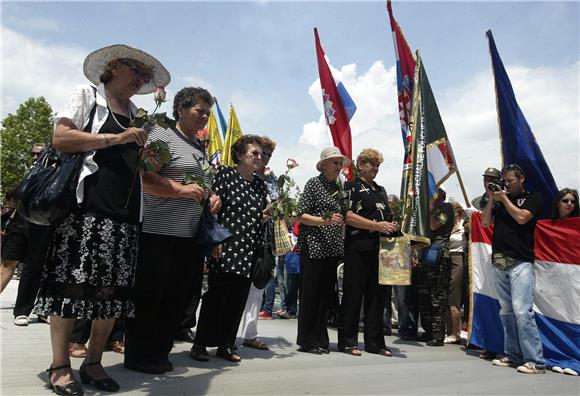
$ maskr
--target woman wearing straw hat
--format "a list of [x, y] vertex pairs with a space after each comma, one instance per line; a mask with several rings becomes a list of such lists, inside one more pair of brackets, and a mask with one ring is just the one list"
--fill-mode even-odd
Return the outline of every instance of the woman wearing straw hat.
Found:
[[336, 147], [328, 147], [322, 151], [316, 167], [321, 173], [307, 181], [300, 199], [297, 219], [300, 225], [297, 247], [301, 258], [301, 271], [302, 279], [300, 291], [297, 344], [301, 347], [297, 351], [318, 354], [329, 352], [329, 341], [325, 318], [326, 311], [332, 307], [338, 261], [344, 254], [344, 236], [342, 206], [342, 196], [337, 180], [342, 168], [350, 164], [350, 160]]
[[141, 185], [138, 179], [126, 204], [135, 171], [138, 165], [140, 148], [147, 140], [146, 130], [129, 126], [137, 108], [129, 99], [136, 94], [150, 94], [159, 86], [166, 86], [170, 80], [169, 74], [160, 62], [145, 52], [123, 45], [112, 45], [90, 53], [84, 63], [84, 74], [96, 87], [82, 85], [77, 87], [56, 116], [53, 144], [56, 149], [68, 153], [85, 153], [76, 193], [78, 205], [70, 214], [54, 226], [54, 234], [46, 262], [35, 309], [37, 314], [51, 316], [51, 335], [53, 359], [47, 375], [50, 387], [59, 395], [82, 395], [83, 391], [72, 373], [68, 351], [68, 344], [76, 317], [93, 320], [87, 356], [80, 369], [82, 384], [89, 384], [100, 390], [115, 392], [120, 387], [104, 370], [100, 362], [109, 333], [116, 319], [134, 317], [134, 303], [132, 297], [138, 248], [141, 205]]

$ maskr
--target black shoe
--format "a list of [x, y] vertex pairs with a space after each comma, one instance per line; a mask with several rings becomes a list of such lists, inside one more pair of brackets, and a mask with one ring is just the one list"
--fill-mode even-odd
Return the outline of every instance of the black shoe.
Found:
[[173, 340], [178, 341], [191, 343], [193, 344], [195, 340], [195, 333], [190, 329], [182, 329], [182, 330], [176, 333]]
[[432, 339], [426, 342], [427, 347], [428, 346], [444, 346], [444, 340], [440, 340]]
[[387, 336], [391, 336], [392, 334], [392, 329], [388, 328], [385, 328], [383, 331], [384, 335]]
[[328, 354], [330, 353], [329, 349], [325, 348], [318, 348], [321, 354]]
[[210, 359], [209, 355], [206, 349], [206, 347], [193, 345], [191, 349], [190, 354], [191, 358], [197, 361], [202, 362], [208, 362]]
[[321, 349], [317, 348], [312, 348], [302, 347], [302, 346], [297, 349], [300, 352], [302, 352], [314, 354], [321, 355], [322, 353]]
[[46, 370], [48, 373], [48, 382], [50, 387], [57, 395], [80, 396], [84, 395], [84, 392], [81, 386], [77, 381], [73, 379], [73, 381], [63, 386], [53, 385], [50, 378], [53, 371], [68, 368], [70, 369], [70, 364], [60, 366], [56, 367], [50, 367]]
[[430, 341], [432, 339], [432, 335], [429, 333], [423, 333], [422, 335], [416, 338], [416, 341], [423, 342]]
[[415, 340], [416, 338], [416, 336], [410, 334], [404, 333], [400, 335], [400, 337], [401, 339], [407, 341]]
[[108, 392], [117, 392], [120, 388], [119, 384], [111, 378], [106, 378], [98, 380], [93, 378], [87, 373], [86, 368], [87, 366], [100, 365], [101, 361], [88, 363], [84, 360], [79, 370], [79, 373], [82, 383], [86, 385], [91, 385], [97, 389]]
[[129, 363], [125, 361], [124, 363], [124, 367], [130, 370], [148, 374], [162, 374], [166, 372], [172, 370], [172, 365], [168, 361], [169, 365], [165, 364], [141, 363], [135, 364]]

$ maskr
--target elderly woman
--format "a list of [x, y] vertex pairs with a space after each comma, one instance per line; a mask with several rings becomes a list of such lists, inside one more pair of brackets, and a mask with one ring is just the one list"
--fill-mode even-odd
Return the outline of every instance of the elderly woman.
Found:
[[[195, 292], [200, 293], [203, 276], [203, 258], [194, 241], [203, 209], [201, 203], [207, 197], [203, 185], [182, 183], [187, 172], [201, 179], [205, 177], [203, 167], [207, 163], [204, 143], [196, 138], [196, 133], [205, 127], [214, 101], [210, 93], [205, 89], [188, 87], [180, 90], [174, 97], [173, 114], [177, 125], [173, 128], [156, 128], [149, 136], [149, 142], [161, 140], [166, 143], [171, 154], [171, 163], [160, 166], [153, 172], [144, 172], [143, 180], [145, 194], [144, 217], [141, 238], [139, 263], [136, 279], [136, 318], [126, 322], [125, 368], [152, 374], [159, 374], [173, 369], [168, 357], [173, 345], [175, 330]], [[210, 198], [210, 211], [217, 212], [221, 204], [218, 196], [214, 194]], [[208, 185], [212, 182], [206, 179]]]
[[195, 360], [204, 362], [210, 360], [206, 347], [218, 347], [216, 355], [231, 362], [241, 362], [241, 357], [233, 352], [234, 343], [251, 284], [251, 270], [261, 248], [263, 212], [266, 206], [267, 189], [263, 181], [256, 173], [261, 167], [263, 154], [262, 139], [257, 135], [243, 135], [232, 147], [232, 156], [237, 167], [224, 166], [219, 169], [215, 177], [212, 188], [221, 200], [222, 206], [217, 216], [221, 224], [229, 229], [233, 236], [223, 244], [213, 249], [208, 282], [208, 291], [204, 294], [198, 323], [195, 342], [191, 350], [191, 357]]
[[348, 193], [349, 208], [346, 214], [347, 227], [346, 231], [342, 305], [342, 326], [339, 330], [339, 350], [354, 356], [361, 356], [358, 346], [358, 327], [361, 304], [364, 297], [364, 339], [365, 351], [391, 357], [391, 352], [385, 345], [382, 322], [386, 295], [390, 288], [379, 284], [378, 277], [380, 236], [393, 233], [399, 228], [393, 221], [385, 190], [374, 181], [383, 160], [382, 154], [375, 149], [364, 149], [357, 158], [357, 165], [361, 176], [345, 184], [345, 189]]
[[329, 340], [325, 319], [326, 313], [333, 305], [334, 290], [338, 260], [344, 255], [343, 198], [337, 180], [342, 168], [350, 164], [350, 160], [335, 147], [328, 147], [322, 151], [316, 167], [320, 174], [308, 180], [299, 201], [297, 220], [300, 224], [297, 248], [301, 258], [300, 268], [302, 277], [300, 294], [297, 341], [299, 347], [298, 351], [317, 354], [329, 352]]
[[[268, 345], [261, 341], [258, 336], [258, 320], [262, 304], [268, 294], [264, 289], [270, 287], [270, 283], [264, 288], [258, 290], [252, 282], [242, 317], [240, 333], [243, 340], [243, 346], [260, 350], [269, 350]], [[279, 199], [279, 191], [276, 178], [271, 172], [268, 176], [264, 173], [276, 147], [276, 143], [267, 136], [261, 136], [262, 141], [261, 144], [263, 152], [262, 159], [262, 163], [256, 174], [264, 181], [268, 191], [268, 201], [271, 202]], [[262, 239], [266, 248], [272, 251], [274, 246], [274, 227], [273, 222], [268, 214], [268, 220], [264, 225], [264, 233]], [[272, 254], [270, 257], [273, 268], [275, 258]]]
[[50, 387], [59, 395], [80, 395], [84, 392], [74, 378], [70, 365], [68, 346], [75, 318], [93, 320], [87, 356], [80, 368], [81, 381], [103, 391], [117, 391], [119, 386], [104, 370], [101, 364], [102, 353], [115, 319], [133, 317], [136, 309], [132, 297], [137, 259], [141, 202], [141, 185], [138, 179], [126, 205], [128, 195], [139, 161], [139, 153], [147, 138], [146, 130], [129, 126], [137, 107], [129, 100], [133, 95], [152, 93], [157, 86], [166, 86], [170, 80], [169, 74], [159, 61], [142, 51], [123, 45], [112, 45], [89, 54], [84, 63], [84, 75], [98, 87], [83, 85], [76, 88], [56, 117], [53, 144], [56, 149], [68, 153], [85, 153], [76, 193], [79, 207], [54, 226], [54, 233], [45, 265], [35, 309], [37, 314], [52, 317], [50, 322], [53, 359], [48, 372]]
[[552, 206], [551, 215], [551, 219], [558, 219], [574, 217], [579, 217], [579, 207], [578, 194], [577, 190], [572, 189], [568, 188], [564, 188], [558, 192], [554, 198]]

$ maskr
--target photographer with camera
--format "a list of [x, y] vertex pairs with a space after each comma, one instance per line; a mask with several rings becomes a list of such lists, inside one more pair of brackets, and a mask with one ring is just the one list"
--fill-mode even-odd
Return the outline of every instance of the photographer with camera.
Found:
[[492, 262], [495, 268], [495, 283], [500, 305], [500, 317], [504, 330], [504, 349], [507, 357], [493, 360], [493, 364], [500, 367], [517, 367], [518, 372], [530, 374], [545, 373], [545, 364], [541, 342], [533, 311], [534, 277], [533, 263], [534, 259], [534, 231], [537, 220], [542, 210], [542, 198], [539, 193], [525, 191], [523, 185], [525, 178], [524, 170], [518, 165], [508, 165], [502, 169], [500, 182], [486, 184], [486, 191], [489, 198], [484, 210], [482, 225], [487, 228], [493, 223], [494, 231], [492, 246]]
[[[501, 180], [501, 172], [497, 169], [492, 167], [488, 167], [484, 172], [483, 177], [483, 183], [484, 187], [487, 191], [487, 187], [489, 183], [493, 183]], [[481, 196], [479, 196], [471, 201], [472, 205], [477, 209], [483, 211], [487, 203], [488, 199], [487, 192], [484, 192]]]

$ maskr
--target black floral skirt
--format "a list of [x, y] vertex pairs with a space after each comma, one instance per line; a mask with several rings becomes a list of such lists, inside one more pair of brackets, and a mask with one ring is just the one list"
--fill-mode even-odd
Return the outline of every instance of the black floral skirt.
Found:
[[86, 213], [72, 213], [56, 226], [43, 271], [40, 288], [35, 307], [35, 314], [46, 316], [59, 316], [65, 318], [100, 319], [125, 318], [134, 317], [135, 308], [133, 294], [137, 261], [140, 229], [139, 225], [119, 222], [105, 217]]

